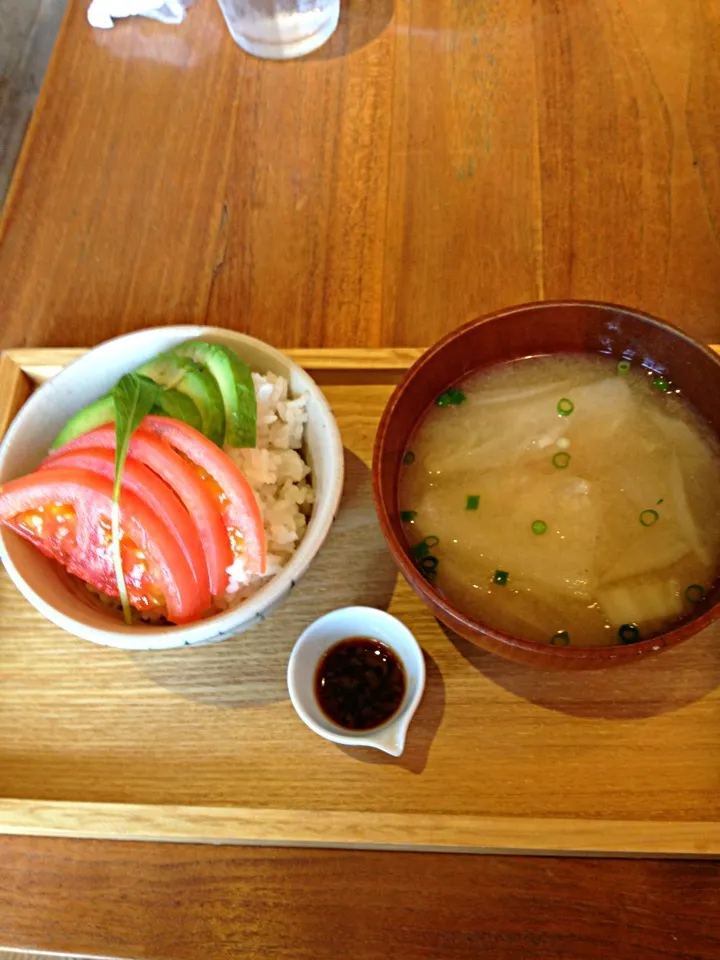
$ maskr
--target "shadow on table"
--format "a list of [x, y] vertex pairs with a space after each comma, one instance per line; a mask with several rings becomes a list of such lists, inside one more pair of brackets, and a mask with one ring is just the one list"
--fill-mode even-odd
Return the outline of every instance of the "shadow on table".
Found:
[[583, 718], [640, 719], [674, 711], [701, 699], [720, 685], [720, 657], [716, 652], [717, 640], [703, 635], [641, 662], [593, 671], [551, 670], [536, 669], [487, 652], [440, 624], [447, 637], [466, 660], [489, 680], [508, 691], [543, 708]]
[[367, 605], [387, 610], [395, 587], [397, 571], [377, 522], [372, 499], [371, 471], [356, 455], [345, 449], [345, 485], [340, 510], [324, 546], [305, 575], [283, 605], [265, 622], [240, 635], [216, 644], [163, 651], [142, 651], [127, 654], [154, 682], [172, 692], [199, 702], [232, 708], [262, 706], [288, 699], [285, 670], [296, 638], [316, 618], [336, 608], [353, 605]]
[[399, 766], [415, 774], [421, 774], [425, 768], [433, 741], [442, 721], [445, 705], [445, 687], [440, 669], [427, 651], [423, 651], [426, 665], [426, 684], [424, 696], [412, 721], [408, 732], [405, 749], [401, 757], [393, 757], [373, 748], [354, 748], [341, 746], [337, 747], [351, 758], [366, 763]]
[[391, 22], [394, 12], [394, 0], [341, 0], [340, 18], [336, 31], [325, 45], [303, 59], [307, 61], [323, 61], [344, 57], [367, 45], [379, 37]]

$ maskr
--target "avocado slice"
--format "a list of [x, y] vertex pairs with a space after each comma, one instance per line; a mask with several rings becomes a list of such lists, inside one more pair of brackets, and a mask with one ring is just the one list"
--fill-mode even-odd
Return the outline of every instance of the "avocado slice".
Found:
[[178, 391], [191, 399], [199, 411], [202, 425], [202, 433], [218, 446], [222, 446], [225, 432], [225, 420], [223, 399], [215, 379], [206, 371], [193, 362], [172, 352], [159, 355], [138, 369], [138, 373], [148, 377], [160, 386]]
[[[60, 432], [53, 443], [51, 449], [57, 449], [72, 441], [77, 437], [115, 420], [115, 407], [112, 395], [107, 394], [78, 412], [65, 426]], [[202, 432], [202, 421], [197, 406], [189, 397], [173, 389], [159, 391], [158, 401], [150, 413], [180, 420]]]
[[217, 383], [223, 400], [225, 419], [225, 444], [234, 447], [255, 447], [257, 439], [257, 405], [254, 384], [249, 366], [232, 350], [220, 344], [209, 343], [201, 340], [190, 340], [173, 349], [171, 353], [191, 360], [198, 364], [212, 375]]
[[160, 391], [157, 403], [153, 408], [151, 413], [179, 420], [202, 432], [203, 424], [199, 409], [193, 400], [187, 395], [177, 390], [170, 388]]
[[60, 448], [77, 437], [107, 423], [115, 421], [115, 409], [113, 397], [109, 394], [100, 398], [81, 410], [72, 417], [56, 437], [50, 449]]

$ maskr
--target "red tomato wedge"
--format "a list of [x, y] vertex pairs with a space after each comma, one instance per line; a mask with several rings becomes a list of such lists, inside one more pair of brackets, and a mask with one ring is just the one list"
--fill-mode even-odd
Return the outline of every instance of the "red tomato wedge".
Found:
[[143, 430], [150, 430], [160, 436], [188, 460], [192, 462], [215, 495], [229, 534], [234, 556], [243, 558], [246, 570], [256, 574], [265, 574], [267, 545], [262, 517], [256, 497], [245, 476], [236, 464], [219, 448], [195, 429], [180, 421], [164, 417], [148, 416], [142, 422]]
[[[228, 582], [227, 568], [232, 564], [233, 557], [226, 529], [219, 506], [207, 486], [202, 482], [195, 469], [173, 450], [171, 446], [147, 430], [139, 429], [132, 434], [129, 447], [129, 457], [149, 467], [175, 492], [186, 508], [194, 523], [202, 544], [209, 577], [210, 589], [213, 596], [220, 596], [225, 592]], [[114, 424], [108, 424], [78, 437], [51, 455], [45, 463], [51, 464], [59, 457], [70, 451], [91, 448], [115, 449], [116, 441]]]
[[[0, 522], [30, 541], [47, 556], [60, 562], [67, 570], [98, 590], [111, 596], [119, 596], [111, 552], [112, 481], [88, 470], [58, 467], [37, 472], [0, 486]], [[174, 538], [150, 507], [131, 491], [123, 489], [120, 497], [121, 555], [129, 598], [133, 607], [142, 612], [156, 612], [179, 624], [196, 620], [203, 613], [193, 571]]]
[[[188, 512], [176, 495], [152, 470], [128, 456], [125, 462], [122, 474], [122, 488], [129, 490], [140, 498], [150, 508], [171, 534], [184, 554], [194, 574], [199, 605], [206, 611], [211, 605], [208, 573], [199, 533]], [[115, 475], [115, 456], [111, 450], [97, 447], [63, 452], [40, 465], [40, 470], [73, 467], [88, 470], [114, 481]]]

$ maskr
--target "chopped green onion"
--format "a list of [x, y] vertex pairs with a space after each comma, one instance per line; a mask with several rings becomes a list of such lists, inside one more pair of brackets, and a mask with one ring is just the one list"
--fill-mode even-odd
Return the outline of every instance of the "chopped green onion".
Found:
[[663, 503], [665, 499], [661, 498], [657, 501], [657, 505], [659, 505]]
[[415, 455], [413, 451], [409, 450], [405, 452], [401, 462], [405, 465], [411, 465], [415, 460]]
[[567, 468], [570, 462], [570, 455], [566, 452], [562, 451], [557, 453], [553, 456], [552, 461], [553, 465], [558, 469], [563, 469]]
[[428, 544], [424, 541], [420, 541], [411, 548], [411, 551], [415, 559], [419, 560], [429, 555], [430, 551]]
[[571, 415], [575, 408], [574, 404], [569, 398], [562, 398], [557, 405], [557, 409], [558, 415], [565, 417]]
[[455, 389], [450, 389], [437, 397], [435, 401], [436, 405], [440, 407], [444, 407], [461, 404], [466, 400], [466, 396], [462, 391]]
[[418, 562], [418, 564], [420, 571], [427, 580], [430, 581], [434, 580], [437, 576], [438, 558], [432, 555], [428, 554], [422, 557]]
[[618, 374], [623, 375], [627, 374], [631, 368], [631, 362], [627, 360], [621, 360], [617, 365], [617, 370]]
[[430, 550], [439, 544], [440, 540], [437, 536], [431, 535], [411, 547], [411, 553], [416, 560], [421, 560], [426, 557], [430, 556]]
[[652, 386], [661, 392], [667, 393], [670, 389], [670, 383], [666, 378], [662, 376], [657, 376], [652, 382]]
[[493, 583], [498, 585], [505, 586], [507, 583], [509, 575], [507, 571], [496, 570], [493, 579]]
[[416, 518], [418, 512], [409, 510], [407, 511], [401, 511], [400, 514], [401, 521], [406, 523], [411, 522]]
[[629, 644], [637, 642], [640, 638], [640, 630], [633, 624], [623, 624], [618, 631], [618, 636], [623, 644]]
[[653, 509], [647, 509], [642, 511], [639, 517], [639, 520], [642, 525], [646, 527], [652, 526], [659, 519], [659, 515], [657, 511]]
[[537, 535], [543, 535], [547, 530], [547, 524], [541, 520], [537, 520], [532, 523], [531, 528], [533, 533]]
[[570, 637], [568, 631], [560, 631], [553, 636], [550, 641], [551, 645], [560, 646], [566, 646], [570, 644]]
[[705, 589], [700, 584], [694, 584], [689, 586], [685, 591], [685, 598], [691, 603], [697, 603], [701, 602], [705, 599], [706, 595]]
[[479, 508], [480, 497], [477, 495], [468, 495], [466, 501], [466, 505], [465, 509], [471, 511], [475, 511]]

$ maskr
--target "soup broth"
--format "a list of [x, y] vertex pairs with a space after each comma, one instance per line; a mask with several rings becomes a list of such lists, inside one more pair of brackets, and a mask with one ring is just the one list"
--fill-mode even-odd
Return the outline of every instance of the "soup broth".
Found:
[[593, 646], [627, 643], [652, 637], [692, 612], [715, 580], [720, 559], [720, 449], [708, 427], [665, 378], [626, 362], [586, 355], [562, 355], [525, 359], [472, 375], [442, 396], [421, 421], [406, 451], [400, 478], [399, 505], [411, 551], [420, 569], [459, 610], [492, 628], [527, 639], [560, 645]]

